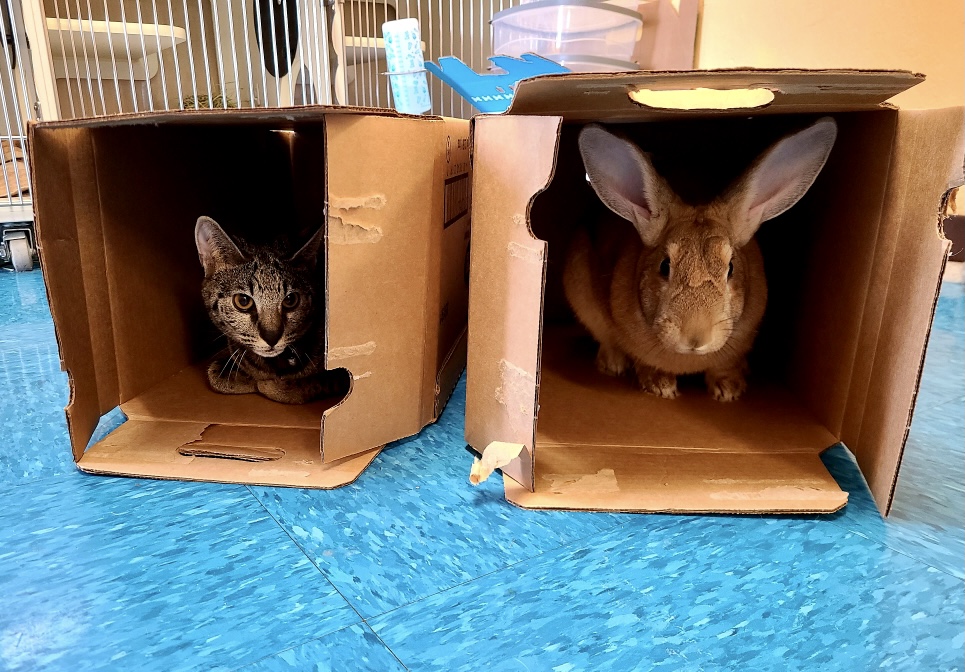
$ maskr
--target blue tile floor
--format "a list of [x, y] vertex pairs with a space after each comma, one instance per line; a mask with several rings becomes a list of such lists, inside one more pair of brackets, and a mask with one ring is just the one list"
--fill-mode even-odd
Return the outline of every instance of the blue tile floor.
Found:
[[965, 621], [965, 295], [961, 284], [945, 283], [939, 304], [919, 403], [891, 517], [882, 521], [848, 452], [840, 446], [825, 453], [825, 461], [852, 498], [846, 510], [829, 517], [678, 517], [523, 511], [504, 502], [498, 477], [475, 489], [466, 484], [470, 457], [462, 447], [464, 388], [460, 386], [441, 421], [419, 436], [393, 445], [351, 486], [333, 492], [93, 477], [74, 470], [62, 410], [68, 397], [40, 273], [0, 273], [0, 670], [313, 670], [570, 671], [583, 670], [892, 670], [916, 672], [963, 669]]

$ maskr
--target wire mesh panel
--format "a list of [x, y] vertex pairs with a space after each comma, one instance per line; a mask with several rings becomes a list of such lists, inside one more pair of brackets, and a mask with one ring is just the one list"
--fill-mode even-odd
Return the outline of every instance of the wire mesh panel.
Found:
[[[424, 53], [427, 59], [435, 61], [442, 56], [456, 56], [476, 71], [485, 71], [489, 66], [488, 58], [492, 53], [492, 36], [490, 21], [495, 13], [518, 4], [519, 0], [346, 0], [337, 3], [336, 8], [340, 13], [341, 35], [344, 41], [345, 99], [346, 104], [381, 107], [391, 106], [390, 86], [385, 72], [387, 68], [381, 26], [384, 20], [415, 18], [420, 22]], [[465, 118], [472, 114], [472, 107], [438, 79], [429, 77], [430, 94], [433, 104], [432, 113]]]
[[26, 124], [29, 119], [35, 118], [33, 77], [30, 55], [27, 49], [20, 3], [15, 0], [0, 0], [0, 16], [3, 34], [2, 55], [0, 59], [0, 159], [2, 166], [0, 181], [0, 222], [31, 220], [29, 189], [29, 158], [26, 153]]
[[[391, 108], [392, 102], [386, 68], [382, 22], [402, 18], [416, 18], [420, 22], [426, 58], [455, 55], [477, 70], [485, 70], [491, 49], [490, 18], [517, 0], [178, 0], [32, 0], [41, 2], [61, 117], [82, 117], [128, 112], [210, 107], [230, 108], [319, 104], [343, 104]], [[434, 114], [469, 116], [471, 108], [440, 82], [430, 80]]]
[[324, 0], [42, 0], [61, 117], [94, 116], [119, 113], [179, 109], [283, 106], [332, 103], [330, 80], [331, 58], [327, 27], [330, 11]]
[[[211, 0], [0, 0], [4, 48], [0, 61], [0, 222], [31, 219], [25, 129], [29, 119], [74, 118], [159, 110], [334, 104], [387, 107], [393, 106], [386, 68], [382, 22], [413, 17], [420, 21], [425, 57], [433, 60], [453, 54], [478, 71], [486, 70], [491, 49], [490, 20], [495, 13], [521, 0]], [[433, 114], [467, 117], [473, 110], [441, 82], [429, 77]]]

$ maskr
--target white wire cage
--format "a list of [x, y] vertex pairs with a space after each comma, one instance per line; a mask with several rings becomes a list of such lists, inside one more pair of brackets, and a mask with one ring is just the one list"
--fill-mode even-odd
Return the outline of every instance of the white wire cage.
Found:
[[[0, 147], [4, 170], [0, 188], [0, 223], [31, 220], [25, 126], [30, 119], [68, 119], [124, 113], [206, 108], [241, 108], [333, 104], [388, 108], [392, 106], [381, 23], [406, 17], [419, 19], [426, 59], [455, 55], [477, 71], [486, 70], [492, 42], [490, 20], [495, 13], [521, 2], [517, 0], [1, 0], [5, 50], [0, 60]], [[473, 109], [440, 80], [429, 77], [433, 114], [468, 118]]]
[[[519, 0], [201, 0], [42, 0], [43, 19], [60, 118], [203, 107], [251, 107], [330, 104], [388, 107], [392, 105], [381, 26], [384, 21], [413, 17], [420, 21], [426, 58], [455, 55], [472, 67], [484, 70], [491, 47], [490, 17]], [[471, 108], [439, 81], [431, 81], [434, 114], [467, 117]]]

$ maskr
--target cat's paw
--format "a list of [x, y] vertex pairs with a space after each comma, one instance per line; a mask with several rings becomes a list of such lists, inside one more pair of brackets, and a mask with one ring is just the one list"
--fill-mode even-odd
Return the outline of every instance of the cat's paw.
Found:
[[297, 384], [292, 384], [279, 380], [270, 379], [268, 380], [262, 380], [257, 382], [257, 391], [267, 398], [280, 403], [291, 404], [303, 404], [311, 401], [318, 396], [316, 390], [309, 387], [302, 387]]
[[676, 376], [644, 365], [637, 365], [636, 370], [637, 378], [640, 386], [643, 391], [653, 395], [666, 399], [675, 399], [678, 395]]
[[223, 394], [245, 394], [257, 392], [256, 383], [248, 374], [236, 368], [232, 368], [231, 364], [225, 359], [215, 359], [209, 366], [207, 370], [209, 385], [216, 391]]
[[737, 401], [747, 389], [746, 380], [743, 373], [739, 371], [730, 371], [723, 373], [716, 373], [708, 371], [705, 376], [708, 389], [716, 401], [727, 402]]

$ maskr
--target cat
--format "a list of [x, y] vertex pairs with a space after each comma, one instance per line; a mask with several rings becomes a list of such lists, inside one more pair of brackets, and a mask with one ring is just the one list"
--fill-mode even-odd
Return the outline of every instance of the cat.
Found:
[[316, 287], [315, 279], [319, 253], [324, 240], [324, 230], [320, 229], [292, 255], [282, 243], [255, 245], [230, 236], [211, 217], [201, 216], [195, 226], [195, 241], [205, 275], [202, 284], [202, 296], [211, 321], [228, 338], [228, 347], [210, 363], [206, 373], [211, 389], [224, 394], [258, 393], [274, 401], [290, 404], [304, 404], [324, 396], [344, 395], [348, 390], [347, 371], [327, 371], [322, 366], [324, 351], [324, 293]]

